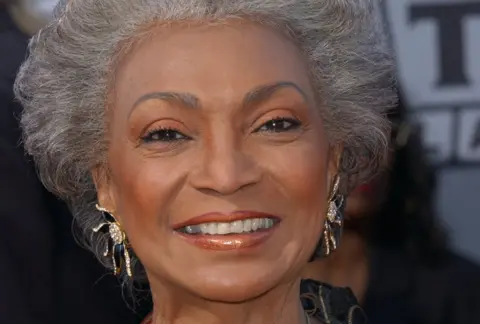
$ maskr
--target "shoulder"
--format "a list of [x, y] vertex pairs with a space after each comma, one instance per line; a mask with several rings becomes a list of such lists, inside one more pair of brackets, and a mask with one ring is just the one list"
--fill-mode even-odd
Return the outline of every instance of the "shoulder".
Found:
[[368, 322], [365, 314], [359, 305], [351, 290], [347, 288], [334, 287], [330, 285], [308, 279], [302, 281], [301, 292], [301, 300], [305, 310], [323, 323], [340, 324], [367, 324]]
[[480, 323], [480, 310], [478, 306], [480, 303], [480, 267], [473, 262], [455, 253], [449, 252], [441, 263], [435, 266], [421, 268], [416, 276], [416, 289], [415, 304], [422, 308], [429, 317], [435, 320], [431, 322], [439, 323], [444, 319], [449, 319], [444, 322], [453, 323]]
[[457, 274], [462, 274], [467, 275], [467, 277], [473, 276], [476, 279], [480, 279], [480, 265], [458, 254], [454, 253], [450, 253], [447, 260], [448, 260], [446, 268], [447, 270]]
[[416, 285], [415, 304], [422, 308], [427, 315], [438, 322], [443, 318], [448, 318], [450, 323], [480, 323], [480, 310], [477, 305], [480, 305], [480, 266], [469, 260], [455, 253], [449, 252], [441, 262], [434, 266], [424, 267], [420, 267], [415, 279]]
[[372, 321], [384, 322], [390, 319], [392, 311], [400, 315], [394, 318], [399, 322], [415, 321], [421, 323], [480, 323], [480, 271], [480, 267], [473, 262], [457, 254], [447, 250], [438, 258], [434, 262], [414, 257], [404, 251], [384, 248], [375, 248], [371, 268], [371, 278], [365, 305], [365, 309]]
[[480, 296], [480, 265], [458, 254], [449, 251], [440, 263], [432, 266], [422, 266], [419, 272], [424, 282], [429, 282], [433, 284], [437, 283], [441, 283], [445, 290], [449, 293], [457, 292], [461, 294], [470, 293]]
[[470, 301], [480, 302], [480, 266], [474, 262], [456, 253], [449, 253], [442, 264], [435, 268], [424, 270], [424, 275], [432, 277], [436, 283], [443, 283], [445, 286], [445, 294], [458, 300], [464, 302]]

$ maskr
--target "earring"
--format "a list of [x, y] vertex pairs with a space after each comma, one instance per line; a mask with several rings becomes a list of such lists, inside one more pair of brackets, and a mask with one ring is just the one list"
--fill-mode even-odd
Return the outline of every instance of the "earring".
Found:
[[[110, 240], [107, 241], [104, 253], [104, 257], [111, 255], [112, 259], [114, 274], [119, 276], [123, 263], [123, 259], [125, 262], [125, 268], [128, 276], [132, 278], [131, 259], [128, 250], [128, 244], [126, 236], [120, 225], [111, 212], [97, 204], [96, 209], [103, 213], [107, 221], [100, 224], [96, 227], [92, 229], [95, 233], [99, 232], [103, 227], [108, 227], [108, 232], [110, 236]], [[111, 222], [108, 218], [112, 218]]]
[[343, 210], [344, 196], [339, 194], [338, 194], [340, 182], [340, 177], [336, 176], [334, 184], [328, 201], [328, 205], [327, 216], [324, 224], [323, 239], [323, 252], [324, 256], [328, 256], [337, 249], [341, 234], [343, 223]]

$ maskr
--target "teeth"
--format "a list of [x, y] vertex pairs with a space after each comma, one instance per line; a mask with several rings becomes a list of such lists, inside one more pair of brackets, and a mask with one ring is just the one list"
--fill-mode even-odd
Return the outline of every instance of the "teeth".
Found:
[[219, 223], [215, 222], [196, 225], [187, 226], [180, 231], [182, 231], [188, 234], [198, 234], [223, 235], [235, 233], [246, 233], [264, 229], [272, 228], [275, 223], [273, 219], [267, 218], [256, 218], [254, 219], [239, 220], [235, 221], [226, 223]]
[[267, 219], [266, 218], [265, 223], [266, 221], [265, 228], [271, 228], [273, 225], [273, 220], [271, 219]]
[[261, 219], [252, 219], [252, 228], [251, 226], [252, 231], [255, 231], [260, 227]]
[[217, 233], [220, 234], [228, 234], [230, 231], [230, 224], [228, 223], [218, 223], [217, 228]]
[[193, 228], [198, 227], [199, 227], [199, 232], [204, 233], [208, 233], [208, 223], [203, 223], [203, 224], [192, 226]]
[[249, 232], [252, 231], [252, 220], [250, 219], [246, 219], [248, 220], [243, 221], [243, 229], [245, 232]]
[[230, 232], [235, 233], [242, 233], [243, 231], [243, 221], [239, 220], [237, 221], [235, 221], [230, 224]]
[[209, 223], [208, 226], [208, 234], [213, 235], [217, 234], [218, 232], [218, 228], [217, 224], [213, 223]]

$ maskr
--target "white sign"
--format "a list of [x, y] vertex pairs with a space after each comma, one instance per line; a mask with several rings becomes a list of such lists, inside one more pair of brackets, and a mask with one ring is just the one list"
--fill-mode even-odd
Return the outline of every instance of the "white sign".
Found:
[[435, 161], [448, 161], [455, 155], [455, 151], [454, 124], [455, 126], [453, 115], [449, 110], [437, 111], [420, 112], [416, 114], [416, 119], [421, 125], [423, 140], [428, 143], [429, 155]]
[[480, 145], [472, 144], [480, 141], [474, 139], [480, 137], [479, 123], [474, 123], [480, 117], [480, 0], [383, 0], [383, 10], [390, 30], [393, 47], [397, 54], [399, 80], [408, 105], [422, 125], [425, 142], [437, 162], [446, 165], [456, 165], [464, 163], [480, 163]]
[[480, 104], [476, 108], [466, 109], [460, 111], [458, 132], [459, 130], [459, 135], [458, 158], [466, 162], [476, 162], [480, 161]]

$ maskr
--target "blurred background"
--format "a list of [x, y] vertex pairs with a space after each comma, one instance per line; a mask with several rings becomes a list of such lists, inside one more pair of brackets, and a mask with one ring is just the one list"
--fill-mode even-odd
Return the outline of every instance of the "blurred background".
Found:
[[[335, 285], [351, 287], [374, 324], [427, 324], [480, 323], [480, 268], [475, 263], [480, 263], [480, 0], [379, 0], [378, 10], [382, 13], [392, 46], [397, 56], [399, 82], [402, 102], [390, 115], [394, 128], [392, 135], [393, 164], [384, 174], [356, 190], [348, 200], [346, 229], [343, 241], [338, 252], [328, 259], [313, 265], [306, 275]], [[25, 57], [28, 38], [49, 21], [57, 0], [0, 0], [0, 180], [0, 276], [3, 280], [0, 292], [0, 323], [29, 324], [46, 323], [93, 324], [108, 323], [125, 324], [138, 323], [151, 309], [149, 296], [135, 303], [125, 302], [119, 283], [113, 276], [104, 276], [108, 271], [99, 265], [90, 253], [77, 245], [72, 236], [72, 218], [64, 204], [46, 192], [36, 177], [33, 166], [21, 148], [18, 117], [22, 109], [14, 101], [12, 88], [16, 72]]]
[[478, 204], [480, 197], [480, 0], [388, 0], [383, 2], [381, 9], [390, 30], [392, 45], [396, 52], [400, 84], [404, 93], [406, 103], [414, 119], [420, 124], [423, 140], [433, 163], [439, 167], [437, 201], [438, 212], [450, 232], [453, 247], [461, 253], [480, 261], [480, 210]]

